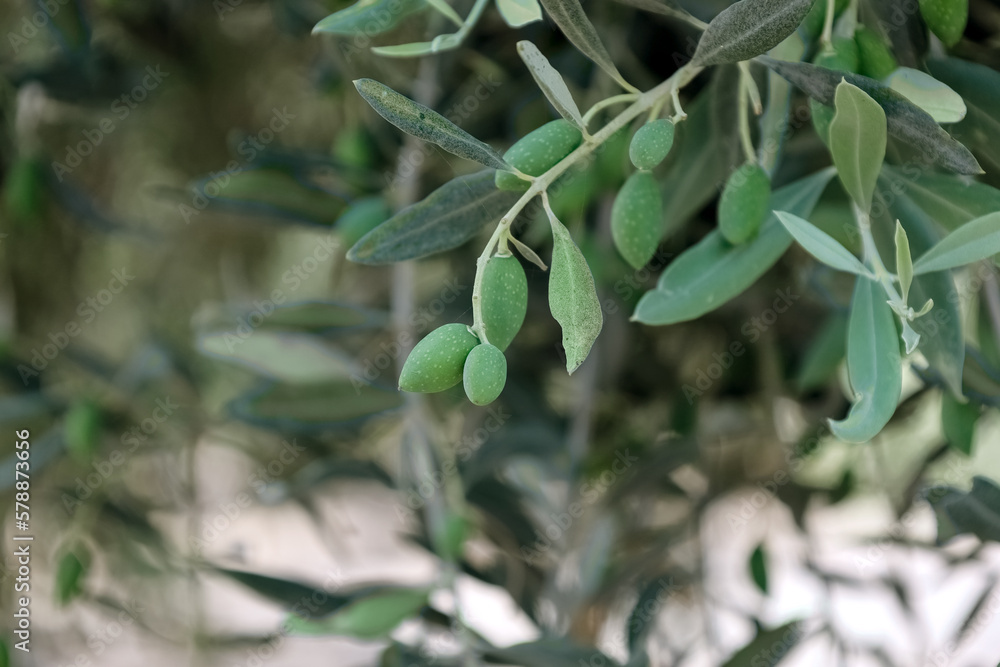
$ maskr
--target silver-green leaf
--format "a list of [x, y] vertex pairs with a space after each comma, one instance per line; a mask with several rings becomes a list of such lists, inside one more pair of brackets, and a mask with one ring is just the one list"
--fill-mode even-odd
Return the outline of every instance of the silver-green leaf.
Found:
[[477, 162], [491, 168], [510, 171], [510, 167], [494, 149], [485, 143], [473, 137], [453, 123], [436, 112], [398, 93], [385, 85], [368, 78], [354, 81], [355, 86], [364, 99], [384, 118], [401, 130], [418, 138], [435, 144], [451, 153]]
[[906, 67], [900, 67], [884, 80], [885, 84], [908, 99], [930, 115], [937, 123], [956, 123], [961, 121], [967, 116], [967, 107], [961, 96], [947, 85], [924, 72]]
[[797, 29], [813, 5], [813, 0], [741, 0], [726, 8], [712, 20], [702, 36], [692, 60], [692, 65], [701, 66], [734, 63], [750, 59], [765, 53], [779, 44]]
[[537, 0], [496, 0], [497, 8], [507, 24], [514, 29], [542, 19], [542, 12]]
[[944, 238], [916, 261], [913, 268], [914, 274], [917, 275], [959, 267], [990, 257], [1000, 252], [1000, 212], [995, 212], [973, 220], [960, 227]]
[[874, 192], [885, 155], [887, 139], [887, 123], [885, 113], [880, 105], [861, 89], [845, 81], [836, 88], [835, 99], [836, 113], [830, 125], [830, 150], [841, 181], [859, 208], [866, 212], [870, 211]]
[[553, 234], [553, 247], [548, 292], [549, 306], [553, 316], [562, 328], [562, 342], [565, 350], [567, 371], [572, 374], [586, 359], [603, 326], [603, 314], [592, 274], [586, 260], [563, 224], [553, 217], [550, 221]]
[[579, 0], [540, 0], [545, 10], [570, 42], [580, 51], [600, 67], [624, 88], [632, 92], [639, 92], [636, 88], [627, 82], [618, 70], [602, 42], [594, 26], [584, 12]]
[[422, 201], [403, 210], [365, 235], [348, 251], [347, 258], [352, 261], [365, 264], [383, 264], [419, 258], [454, 248], [466, 242], [478, 233], [485, 224], [498, 221], [515, 203], [520, 193], [500, 191], [494, 185], [494, 170], [485, 170], [478, 173], [456, 178], [436, 190]]
[[886, 301], [883, 289], [877, 282], [860, 276], [856, 283], [848, 328], [847, 361], [850, 384], [854, 394], [853, 404], [847, 417], [841, 421], [830, 421], [830, 428], [834, 435], [844, 441], [857, 443], [866, 442], [874, 438], [889, 421], [894, 413], [901, 393], [902, 381], [901, 371], [902, 367], [897, 331], [893, 312]]
[[896, 269], [899, 280], [901, 296], [904, 303], [908, 303], [908, 297], [914, 274], [913, 267], [908, 238], [904, 228], [898, 219], [896, 225], [895, 239], [896, 253]]
[[847, 272], [866, 277], [870, 273], [863, 264], [840, 243], [808, 221], [796, 215], [782, 211], [775, 211], [775, 214], [785, 228], [806, 251], [819, 261], [838, 270]]
[[329, 33], [341, 35], [364, 35], [371, 36], [391, 30], [409, 15], [426, 7], [425, 0], [360, 0], [353, 5], [328, 16], [319, 22], [313, 29], [312, 33]]
[[585, 128], [581, 113], [564, 80], [558, 72], [532, 42], [524, 40], [517, 43], [517, 51], [537, 84], [549, 101], [561, 116], [584, 132]]

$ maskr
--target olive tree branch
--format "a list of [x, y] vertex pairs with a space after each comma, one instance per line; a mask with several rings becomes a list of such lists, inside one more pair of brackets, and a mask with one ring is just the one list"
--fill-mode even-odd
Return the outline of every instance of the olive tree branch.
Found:
[[586, 158], [621, 129], [637, 117], [653, 108], [659, 101], [669, 95], [676, 98], [680, 89], [689, 84], [704, 68], [687, 64], [667, 79], [651, 89], [638, 95], [634, 102], [597, 132], [583, 142], [579, 147], [542, 175], [535, 177], [527, 191], [501, 219], [478, 260], [472, 296], [473, 324], [470, 330], [484, 343], [488, 343], [482, 322], [482, 285], [485, 266], [501, 239], [509, 233], [510, 226], [531, 200], [546, 191], [566, 171]]

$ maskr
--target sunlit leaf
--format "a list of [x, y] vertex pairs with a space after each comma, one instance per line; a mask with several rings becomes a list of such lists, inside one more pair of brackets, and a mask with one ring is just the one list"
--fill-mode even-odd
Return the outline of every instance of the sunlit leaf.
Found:
[[423, 0], [360, 0], [353, 5], [328, 16], [319, 22], [313, 29], [313, 33], [329, 33], [343, 35], [367, 35], [371, 36], [391, 30], [409, 15], [428, 6]]
[[542, 19], [542, 10], [537, 0], [496, 0], [496, 4], [500, 13], [508, 25], [513, 28], [517, 28]]
[[958, 123], [966, 117], [967, 107], [961, 96], [948, 86], [922, 71], [901, 66], [883, 82], [888, 86], [908, 99], [929, 114], [937, 123]]

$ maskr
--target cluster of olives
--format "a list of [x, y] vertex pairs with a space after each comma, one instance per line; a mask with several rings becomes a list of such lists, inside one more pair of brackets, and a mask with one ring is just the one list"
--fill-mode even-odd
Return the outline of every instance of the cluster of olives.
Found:
[[527, 311], [528, 286], [525, 273], [518, 259], [512, 256], [495, 255], [485, 263], [481, 292], [484, 342], [464, 324], [454, 323], [445, 325], [433, 331], [416, 345], [404, 364], [399, 381], [399, 388], [409, 392], [432, 393], [443, 391], [462, 382], [469, 400], [476, 405], [487, 405], [498, 398], [506, 383], [507, 365], [504, 352], [521, 328]]

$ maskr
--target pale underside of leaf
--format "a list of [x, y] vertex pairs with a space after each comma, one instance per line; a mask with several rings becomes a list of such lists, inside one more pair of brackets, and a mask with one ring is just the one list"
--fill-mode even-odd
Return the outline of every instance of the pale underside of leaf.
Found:
[[556, 110], [568, 121], [584, 132], [585, 126], [579, 109], [563, 78], [532, 42], [525, 40], [517, 43], [517, 50], [536, 83]]
[[860, 261], [837, 241], [811, 223], [793, 214], [782, 211], [775, 211], [775, 214], [787, 230], [799, 244], [816, 259], [836, 269], [858, 275], [868, 275], [869, 271]]
[[632, 92], [639, 92], [636, 88], [627, 82], [618, 70], [600, 38], [594, 26], [584, 12], [579, 0], [540, 0], [543, 7], [571, 43], [580, 51], [600, 67], [624, 88]]
[[973, 220], [955, 230], [916, 261], [913, 268], [914, 274], [917, 275], [959, 267], [979, 261], [1000, 253], [1000, 211]]
[[542, 19], [542, 12], [537, 0], [496, 0], [497, 8], [509, 26], [513, 28], [517, 28]]

